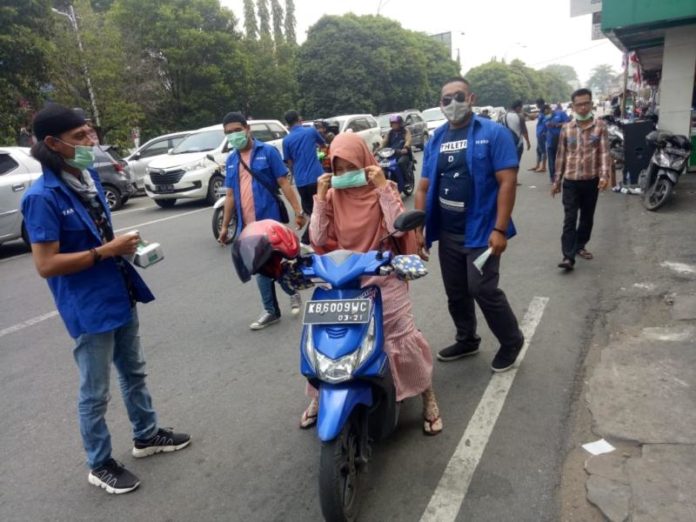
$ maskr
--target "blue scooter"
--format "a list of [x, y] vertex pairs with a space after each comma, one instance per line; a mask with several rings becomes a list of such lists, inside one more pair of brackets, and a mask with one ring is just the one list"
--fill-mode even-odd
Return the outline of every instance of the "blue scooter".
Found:
[[[361, 278], [365, 276], [386, 276], [394, 272], [392, 252], [382, 249], [363, 253], [339, 250], [323, 255], [311, 254], [300, 259], [301, 270], [305, 278], [330, 284], [330, 289], [317, 287], [311, 300], [305, 303], [304, 324], [301, 340], [301, 372], [319, 392], [319, 407], [316, 432], [322, 442], [319, 475], [319, 493], [323, 517], [329, 521], [354, 521], [359, 509], [359, 478], [371, 456], [371, 442], [383, 439], [392, 433], [398, 422], [399, 407], [387, 356], [383, 349], [384, 341], [381, 294], [378, 286], [361, 288]], [[395, 221], [396, 231], [413, 230], [424, 223], [424, 212], [415, 210], [402, 213]]]

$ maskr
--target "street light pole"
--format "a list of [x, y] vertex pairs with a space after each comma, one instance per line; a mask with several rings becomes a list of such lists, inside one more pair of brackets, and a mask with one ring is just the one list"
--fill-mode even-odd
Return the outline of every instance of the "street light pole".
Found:
[[53, 12], [68, 18], [75, 33], [80, 54], [80, 58], [84, 76], [85, 76], [89, 97], [95, 124], [97, 128], [101, 128], [100, 118], [88, 68], [84, 55], [84, 49], [80, 34], [76, 15], [72, 4], [69, 4], [69, 13], [63, 12], [55, 8], [51, 8]]

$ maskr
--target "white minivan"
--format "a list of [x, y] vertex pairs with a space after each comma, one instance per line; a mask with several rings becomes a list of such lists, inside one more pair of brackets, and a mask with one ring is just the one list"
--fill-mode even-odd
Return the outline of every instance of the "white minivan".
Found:
[[382, 140], [381, 130], [378, 122], [371, 114], [355, 114], [353, 115], [344, 115], [331, 117], [326, 119], [329, 125], [337, 127], [340, 133], [347, 132], [352, 132], [361, 136], [366, 143], [369, 149], [374, 152], [380, 147]]
[[[178, 199], [205, 199], [212, 205], [218, 197], [218, 192], [224, 184], [224, 174], [219, 166], [224, 164], [229, 153], [229, 147], [221, 124], [194, 130], [177, 146], [167, 154], [151, 162], [148, 167], [144, 185], [147, 196], [154, 200], [157, 205], [163, 208], [173, 207]], [[278, 120], [254, 120], [248, 122], [254, 139], [268, 143], [276, 147], [282, 156], [282, 140], [289, 132]], [[215, 158], [215, 162], [208, 159], [209, 154]]]

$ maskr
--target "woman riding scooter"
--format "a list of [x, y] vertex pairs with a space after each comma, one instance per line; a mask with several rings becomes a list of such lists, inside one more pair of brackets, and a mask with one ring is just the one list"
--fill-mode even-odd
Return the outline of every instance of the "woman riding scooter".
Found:
[[[354, 134], [338, 134], [331, 146], [333, 174], [325, 174], [318, 179], [318, 188], [310, 225], [310, 236], [313, 247], [323, 250], [343, 249], [360, 252], [379, 249], [382, 238], [394, 231], [394, 219], [405, 210], [394, 183], [388, 182], [362, 138]], [[392, 275], [388, 277], [366, 277], [362, 286], [379, 285], [382, 294], [385, 347], [396, 387], [398, 401], [418, 395], [423, 399], [424, 432], [428, 435], [437, 435], [442, 431], [443, 425], [432, 385], [432, 357], [430, 347], [420, 331], [415, 326], [407, 283]], [[301, 418], [301, 428], [308, 428], [316, 423], [318, 407], [315, 390], [310, 388], [309, 393], [313, 398]], [[404, 253], [415, 253], [415, 244], [409, 246], [409, 241], [415, 238], [409, 233], [396, 235]]]

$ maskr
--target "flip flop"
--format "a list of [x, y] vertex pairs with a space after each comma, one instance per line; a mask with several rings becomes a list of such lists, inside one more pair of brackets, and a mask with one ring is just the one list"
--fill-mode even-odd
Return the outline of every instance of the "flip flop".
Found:
[[564, 260], [560, 263], [558, 265], [559, 268], [563, 268], [564, 270], [569, 271], [573, 270], [574, 266], [572, 262], [568, 259], [562, 259]]
[[577, 251], [577, 255], [578, 255], [584, 259], [588, 260], [592, 260], [593, 256], [590, 252], [585, 249], [581, 249]]
[[424, 418], [424, 422], [423, 429], [425, 435], [430, 436], [435, 436], [440, 434], [443, 429], [443, 425], [441, 417], [438, 416], [437, 418], [430, 420]]
[[317, 414], [310, 414], [306, 409], [302, 415], [299, 425], [300, 429], [307, 429], [311, 428], [316, 425], [317, 421]]

